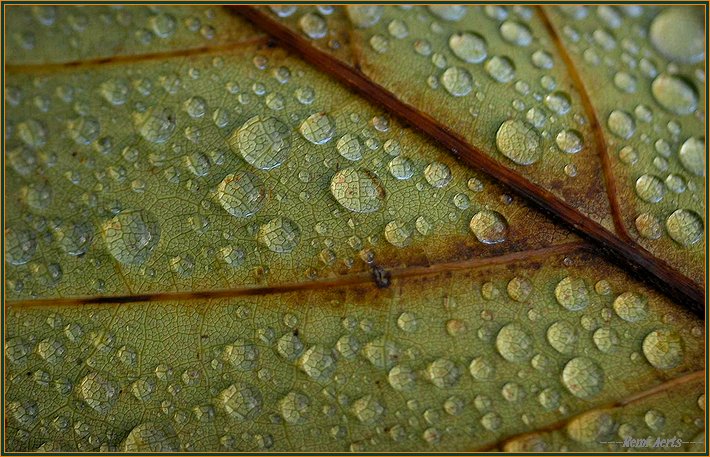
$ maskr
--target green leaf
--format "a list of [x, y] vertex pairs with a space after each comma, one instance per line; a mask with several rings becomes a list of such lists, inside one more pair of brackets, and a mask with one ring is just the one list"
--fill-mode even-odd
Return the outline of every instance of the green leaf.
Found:
[[[618, 451], [623, 437], [679, 436], [683, 450], [695, 450], [702, 439], [704, 347], [703, 320], [596, 252], [597, 246], [582, 239], [494, 178], [464, 163], [394, 113], [387, 112], [278, 46], [227, 9], [211, 7], [9, 7], [6, 78], [5, 369], [6, 451], [273, 451], [402, 451], [543, 450]], [[556, 177], [552, 160], [531, 174], [522, 166], [517, 176], [559, 184], [555, 193], [590, 209], [609, 204], [589, 190], [605, 185], [586, 149], [579, 154], [578, 187]], [[364, 61], [349, 21], [372, 21], [367, 14], [320, 8], [340, 45], [334, 52], [344, 62]], [[413, 91], [434, 118], [458, 128], [463, 105], [442, 91]], [[488, 127], [507, 109], [482, 102], [473, 138], [482, 142]], [[408, 33], [431, 33], [432, 13], [418, 9]], [[526, 27], [543, 37], [546, 30], [539, 17]], [[571, 80], [562, 65], [554, 65], [558, 83]], [[388, 7], [381, 14], [409, 16], [414, 12]], [[591, 211], [613, 231], [610, 214]], [[585, 97], [569, 86], [576, 107]], [[524, 22], [527, 10], [509, 9]], [[515, 93], [491, 84], [507, 98]], [[594, 136], [591, 127], [579, 126], [581, 133]]]

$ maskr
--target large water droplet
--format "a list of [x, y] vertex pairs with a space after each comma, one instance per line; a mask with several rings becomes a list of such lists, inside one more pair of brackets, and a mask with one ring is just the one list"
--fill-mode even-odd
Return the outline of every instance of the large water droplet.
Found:
[[555, 295], [559, 304], [571, 311], [578, 311], [587, 307], [589, 303], [589, 299], [588, 290], [583, 279], [568, 276], [561, 280], [557, 285], [555, 289]]
[[485, 244], [495, 244], [503, 242], [507, 239], [508, 233], [508, 224], [504, 216], [495, 211], [489, 210], [482, 210], [473, 216], [469, 225], [470, 229], [479, 241]]
[[340, 155], [351, 161], [357, 161], [362, 159], [362, 146], [357, 136], [351, 133], [348, 133], [341, 137], [337, 142], [336, 147]]
[[493, 56], [485, 63], [484, 68], [488, 75], [497, 82], [504, 83], [512, 81], [516, 75], [515, 66], [510, 58], [503, 56]]
[[302, 31], [311, 39], [319, 39], [325, 37], [328, 32], [327, 24], [325, 20], [321, 15], [312, 12], [308, 12], [299, 19], [298, 23]]
[[454, 386], [458, 382], [460, 375], [460, 370], [453, 362], [447, 359], [441, 358], [434, 361], [427, 366], [427, 374], [431, 382], [436, 386], [440, 388], [449, 388]]
[[441, 76], [440, 80], [445, 89], [452, 95], [456, 97], [460, 97], [465, 96], [470, 93], [473, 88], [473, 80], [471, 74], [465, 69], [461, 67], [448, 67]]
[[525, 24], [511, 20], [507, 20], [502, 23], [499, 29], [501, 35], [505, 41], [515, 45], [524, 47], [529, 46], [532, 41], [532, 34], [529, 28]]
[[301, 232], [297, 224], [289, 219], [282, 217], [276, 217], [260, 227], [258, 235], [258, 240], [270, 250], [277, 253], [287, 253], [292, 251], [298, 244], [300, 240]]
[[119, 389], [115, 384], [96, 372], [92, 372], [85, 376], [80, 382], [78, 387], [80, 397], [90, 407], [100, 414], [106, 414], [112, 407], [118, 397]]
[[643, 200], [650, 203], [656, 203], [662, 200], [666, 192], [666, 188], [662, 180], [656, 176], [647, 174], [644, 174], [638, 178], [635, 184], [636, 194]]
[[30, 261], [36, 252], [37, 244], [37, 240], [34, 234], [27, 230], [11, 228], [5, 229], [5, 250], [7, 262], [13, 265], [21, 265]]
[[381, 5], [350, 5], [346, 7], [346, 12], [350, 21], [355, 27], [364, 29], [369, 28], [377, 24], [381, 19], [384, 9]]
[[398, 221], [391, 221], [385, 226], [384, 233], [386, 240], [391, 244], [397, 247], [403, 248], [409, 245], [412, 240], [412, 231], [407, 225]]
[[647, 307], [645, 298], [633, 292], [625, 292], [618, 296], [613, 303], [614, 310], [619, 317], [628, 322], [636, 322], [645, 318], [647, 314]]
[[299, 361], [299, 366], [309, 377], [318, 382], [322, 382], [327, 380], [334, 374], [336, 367], [335, 360], [330, 351], [321, 346], [317, 345], [308, 349], [303, 355]]
[[466, 14], [466, 6], [462, 5], [431, 5], [427, 7], [431, 13], [439, 18], [444, 20], [453, 22], [458, 21]]
[[234, 342], [226, 346], [225, 347], [222, 353], [222, 359], [238, 370], [243, 371], [247, 371], [252, 369], [257, 365], [259, 353], [257, 346], [252, 343], [243, 339], [238, 339]]
[[698, 102], [698, 95], [696, 90], [690, 82], [683, 78], [666, 73], [662, 73], [655, 78], [651, 87], [653, 96], [660, 105], [667, 110], [673, 113], [681, 115], [691, 114], [696, 110]]
[[652, 240], [658, 239], [663, 235], [663, 230], [660, 222], [657, 217], [649, 213], [641, 213], [635, 220], [635, 225], [641, 237]]
[[683, 6], [667, 7], [655, 17], [650, 27], [649, 38], [654, 47], [667, 58], [681, 63], [692, 64], [703, 60], [705, 53], [705, 35], [704, 13], [702, 8]]
[[705, 138], [691, 137], [685, 141], [681, 147], [678, 155], [681, 163], [685, 169], [697, 176], [705, 176]]
[[115, 259], [124, 264], [142, 264], [148, 259], [159, 242], [160, 236], [160, 228], [158, 222], [151, 214], [144, 210], [123, 211], [102, 225], [102, 232], [108, 250]]
[[261, 411], [262, 403], [262, 394], [257, 388], [246, 383], [240, 383], [232, 384], [221, 392], [218, 397], [218, 403], [224, 410], [229, 417], [237, 421], [253, 420]]
[[576, 347], [577, 339], [578, 339], [575, 327], [564, 321], [560, 321], [553, 324], [548, 328], [546, 336], [549, 343], [554, 349], [561, 353], [566, 354], [573, 353]]
[[569, 154], [574, 154], [580, 151], [583, 147], [583, 142], [581, 134], [575, 130], [569, 129], [564, 129], [559, 132], [555, 138], [558, 148], [562, 151]]
[[615, 423], [613, 417], [606, 411], [591, 411], [576, 417], [567, 425], [567, 432], [571, 438], [580, 443], [587, 443], [591, 445], [598, 445], [599, 441], [608, 439], [615, 429]]
[[683, 343], [682, 339], [675, 331], [662, 329], [653, 331], [646, 336], [643, 342], [643, 352], [650, 364], [659, 369], [669, 369], [674, 368], [680, 364], [683, 360]]
[[289, 154], [291, 146], [291, 134], [289, 128], [282, 122], [276, 118], [255, 116], [245, 122], [239, 129], [234, 131], [229, 139], [230, 146], [234, 149], [238, 149], [245, 160], [254, 167], [265, 170], [269, 170], [279, 166], [285, 161]]
[[527, 123], [519, 120], [506, 120], [499, 128], [496, 134], [496, 144], [499, 151], [504, 155], [514, 162], [520, 165], [529, 165], [535, 163], [540, 159], [542, 151], [540, 138], [534, 127]]
[[331, 140], [335, 132], [335, 125], [333, 119], [328, 114], [321, 112], [312, 115], [303, 121], [300, 127], [300, 131], [304, 138], [305, 138], [312, 143], [318, 145], [326, 143]]
[[509, 361], [519, 363], [527, 361], [532, 355], [533, 349], [533, 340], [518, 324], [512, 323], [502, 327], [496, 338], [496, 348], [503, 358]]
[[302, 393], [294, 391], [290, 391], [279, 403], [279, 407], [283, 418], [289, 423], [294, 424], [304, 422], [310, 405], [310, 399]]
[[459, 32], [451, 35], [448, 42], [451, 50], [455, 55], [464, 61], [471, 63], [480, 63], [487, 57], [487, 45], [485, 39], [479, 34], [472, 32]]
[[618, 110], [613, 110], [608, 117], [607, 123], [610, 130], [618, 137], [624, 139], [628, 139], [632, 137], [636, 130], [636, 124], [632, 117], [624, 111]]
[[121, 452], [133, 453], [180, 452], [180, 443], [172, 427], [168, 424], [158, 424], [150, 422], [146, 422], [138, 425], [132, 429], [122, 444]]
[[684, 209], [678, 209], [669, 216], [666, 221], [666, 228], [670, 237], [679, 244], [686, 247], [697, 243], [703, 238], [704, 225], [700, 216], [693, 211]]
[[385, 196], [385, 191], [377, 176], [368, 170], [355, 168], [346, 168], [337, 172], [331, 180], [330, 189], [333, 196], [341, 205], [351, 211], [361, 213], [368, 213], [376, 211], [381, 207], [384, 202]]
[[401, 155], [391, 160], [388, 165], [388, 169], [393, 177], [399, 180], [405, 180], [409, 179], [413, 176], [414, 172], [414, 166], [411, 160]]
[[175, 115], [171, 109], [157, 106], [148, 110], [144, 113], [135, 113], [133, 117], [135, 125], [141, 135], [147, 140], [154, 143], [161, 144], [166, 142], [174, 132], [176, 125]]
[[604, 372], [595, 362], [588, 358], [584, 357], [578, 357], [569, 361], [565, 366], [562, 373], [562, 381], [566, 388], [574, 395], [579, 398], [586, 399], [592, 398], [599, 394], [603, 389], [604, 385]]
[[367, 395], [353, 402], [352, 409], [353, 414], [364, 424], [371, 424], [377, 421], [381, 417], [384, 412], [384, 408], [380, 402], [372, 395]]
[[448, 185], [452, 178], [451, 170], [447, 165], [440, 162], [432, 162], [424, 169], [424, 177], [431, 186], [437, 188], [442, 188]]
[[248, 172], [241, 172], [227, 175], [220, 183], [217, 187], [216, 197], [223, 208], [230, 214], [238, 218], [245, 218], [253, 215], [262, 208], [266, 195], [266, 191], [261, 178]]

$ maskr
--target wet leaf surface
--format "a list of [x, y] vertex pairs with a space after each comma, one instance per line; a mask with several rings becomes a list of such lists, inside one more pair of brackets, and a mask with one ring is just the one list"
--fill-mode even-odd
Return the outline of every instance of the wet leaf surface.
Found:
[[[6, 93], [5, 352], [6, 447], [11, 451], [276, 451], [620, 451], [625, 438], [679, 437], [683, 452], [703, 447], [704, 324], [688, 303], [669, 296], [601, 255], [597, 245], [543, 212], [511, 183], [460, 160], [398, 111], [387, 111], [274, 43], [228, 9], [213, 7], [15, 7], [9, 7]], [[644, 88], [654, 105], [651, 125], [627, 139], [638, 149], [653, 147], [670, 165], [659, 185], [646, 170], [659, 162], [646, 154], [636, 165], [618, 162], [620, 143], [589, 117], [635, 101], [610, 95], [612, 87], [584, 65], [586, 53], [557, 23], [573, 15], [581, 35], [587, 38], [614, 9], [532, 11], [522, 8], [321, 8], [264, 10], [336, 57], [442, 122], [525, 180], [544, 187], [616, 237], [625, 232], [635, 239], [641, 213], [670, 220], [657, 244], [642, 244], [655, 255], [700, 282], [704, 227], [702, 195], [704, 163], [697, 157], [705, 106], [670, 106], [682, 100], [661, 93], [685, 88], [667, 77]], [[677, 60], [668, 73], [684, 72], [697, 93], [699, 60], [678, 61], [677, 43], [646, 44], [635, 54], [622, 34], [626, 54]], [[622, 19], [649, 28], [670, 10], [625, 10]], [[657, 122], [677, 124], [678, 134], [657, 133]], [[516, 67], [510, 81], [494, 72], [505, 71], [504, 55]], [[537, 108], [554, 127], [533, 126]], [[685, 190], [675, 193], [672, 175], [682, 174]], [[671, 153], [649, 139], [662, 135]]]

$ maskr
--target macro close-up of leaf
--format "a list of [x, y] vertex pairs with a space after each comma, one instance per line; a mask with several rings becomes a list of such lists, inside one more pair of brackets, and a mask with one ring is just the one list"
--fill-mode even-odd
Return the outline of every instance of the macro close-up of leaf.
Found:
[[[596, 452], [699, 452], [705, 450], [705, 11], [702, 6], [366, 5], [331, 6], [5, 5], [4, 450], [8, 452]], [[637, 443], [651, 436], [664, 441], [656, 446]]]

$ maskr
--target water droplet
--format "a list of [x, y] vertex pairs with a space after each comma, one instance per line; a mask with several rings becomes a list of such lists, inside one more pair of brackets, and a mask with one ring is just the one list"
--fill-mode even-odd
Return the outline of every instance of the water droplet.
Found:
[[535, 163], [540, 159], [542, 151], [541, 144], [541, 140], [538, 134], [531, 125], [519, 120], [507, 120], [499, 128], [496, 135], [496, 144], [499, 151], [514, 162], [520, 165], [529, 165]]
[[462, 5], [429, 5], [428, 10], [434, 15], [443, 20], [453, 22], [459, 21], [466, 13], [466, 6]]
[[409, 179], [413, 176], [414, 172], [414, 166], [410, 159], [403, 156], [398, 156], [391, 160], [388, 165], [388, 169], [392, 176], [399, 180], [405, 180]]
[[617, 333], [614, 329], [608, 328], [599, 328], [594, 332], [593, 336], [593, 340], [597, 348], [602, 352], [607, 353], [611, 353], [615, 351], [617, 346], [619, 343], [619, 337]]
[[386, 240], [391, 244], [397, 247], [402, 248], [408, 246], [412, 240], [412, 231], [407, 225], [397, 221], [391, 221], [385, 226], [384, 233]]
[[496, 338], [496, 348], [503, 358], [511, 362], [521, 363], [526, 361], [532, 356], [533, 348], [533, 340], [518, 324], [512, 323], [501, 328]]
[[160, 228], [157, 221], [151, 214], [144, 210], [123, 211], [102, 225], [102, 232], [108, 250], [115, 259], [124, 264], [131, 264], [135, 265], [144, 263], [151, 255], [160, 240]]
[[698, 95], [696, 90], [692, 83], [683, 78], [666, 73], [662, 73], [655, 78], [651, 86], [653, 96], [660, 105], [667, 110], [673, 113], [681, 115], [691, 114], [696, 110], [698, 102]]
[[128, 81], [122, 78], [112, 78], [102, 83], [100, 87], [101, 95], [110, 103], [114, 105], [121, 105], [127, 102], [130, 88]]
[[383, 187], [378, 178], [371, 172], [365, 169], [357, 168], [346, 168], [337, 172], [331, 180], [330, 189], [333, 196], [342, 206], [351, 211], [359, 213], [369, 213], [379, 210], [384, 202], [385, 196], [385, 192]]
[[278, 340], [277, 345], [277, 349], [280, 355], [288, 360], [294, 360], [300, 355], [304, 348], [304, 346], [299, 337], [291, 332], [285, 334]]
[[656, 203], [662, 200], [663, 196], [665, 195], [666, 189], [662, 180], [656, 176], [647, 174], [645, 174], [638, 178], [635, 184], [636, 194], [643, 200], [650, 203]]
[[504, 216], [495, 211], [487, 210], [482, 210], [473, 216], [470, 222], [469, 227], [479, 241], [485, 244], [495, 244], [503, 242], [507, 239], [508, 233], [508, 224]]
[[362, 159], [362, 146], [359, 140], [356, 135], [349, 133], [340, 138], [337, 143], [336, 147], [340, 155], [347, 159], [351, 161], [357, 161]]
[[335, 127], [333, 119], [328, 114], [321, 112], [312, 115], [303, 121], [300, 127], [300, 131], [304, 138], [314, 144], [318, 145], [326, 143], [331, 140], [335, 132]]
[[483, 357], [477, 357], [472, 360], [469, 366], [469, 370], [474, 379], [481, 381], [492, 380], [495, 374], [495, 366], [487, 359]]
[[649, 213], [641, 213], [635, 220], [635, 225], [641, 237], [653, 240], [659, 239], [662, 235], [663, 231], [661, 224], [657, 217]]
[[231, 344], [226, 345], [222, 353], [222, 359], [236, 369], [240, 371], [245, 371], [252, 370], [257, 365], [259, 354], [258, 348], [252, 343], [243, 339], [238, 339]]
[[258, 235], [258, 240], [270, 250], [277, 253], [287, 253], [292, 251], [299, 243], [301, 235], [301, 231], [297, 224], [289, 219], [282, 217], [277, 217], [262, 225], [259, 230]]
[[565, 366], [562, 373], [562, 380], [564, 385], [574, 396], [584, 399], [589, 399], [594, 397], [602, 391], [604, 386], [604, 372], [595, 362], [588, 358], [584, 357], [576, 357], [568, 362]]
[[610, 130], [617, 136], [622, 139], [628, 139], [632, 137], [636, 130], [636, 124], [632, 117], [627, 112], [619, 110], [613, 110], [608, 117], [607, 123]]
[[617, 315], [624, 320], [630, 322], [636, 322], [645, 318], [647, 314], [647, 307], [645, 298], [633, 292], [625, 292], [618, 296], [615, 300], [613, 304], [614, 309]]
[[282, 417], [288, 422], [293, 424], [305, 422], [307, 412], [310, 405], [310, 399], [302, 393], [294, 391], [290, 391], [279, 403], [279, 407]]
[[264, 170], [269, 170], [279, 166], [285, 161], [289, 154], [291, 146], [291, 140], [290, 129], [282, 122], [276, 118], [255, 116], [245, 122], [239, 129], [234, 131], [229, 139], [230, 146], [234, 149], [238, 149], [245, 160], [254, 167]]
[[302, 31], [311, 39], [319, 39], [325, 37], [328, 32], [327, 23], [323, 17], [316, 13], [308, 12], [299, 19], [298, 23]]
[[460, 371], [453, 362], [447, 359], [439, 358], [428, 365], [427, 370], [428, 377], [434, 385], [440, 388], [449, 388], [454, 386], [458, 382], [460, 375]]
[[461, 67], [448, 67], [441, 76], [440, 80], [445, 89], [453, 96], [460, 97], [468, 95], [473, 88], [473, 80], [471, 74], [465, 69]]
[[680, 162], [687, 171], [697, 176], [705, 176], [705, 142], [704, 138], [694, 137], [690, 137], [682, 145], [678, 154]]
[[507, 20], [502, 23], [499, 29], [501, 35], [506, 42], [523, 47], [529, 46], [532, 41], [532, 34], [530, 30], [526, 25], [516, 21], [511, 20]]
[[556, 137], [556, 143], [559, 149], [564, 152], [570, 154], [574, 154], [580, 151], [583, 147], [583, 141], [580, 133], [574, 130], [566, 129], [559, 132]]
[[513, 80], [516, 75], [515, 66], [510, 58], [503, 56], [492, 56], [484, 65], [484, 69], [491, 78], [500, 83], [507, 83]]
[[480, 421], [483, 427], [488, 430], [494, 432], [500, 428], [502, 424], [502, 419], [500, 415], [494, 412], [489, 412], [482, 416]]
[[146, 422], [138, 425], [132, 429], [122, 444], [122, 452], [132, 453], [180, 452], [180, 446], [179, 441], [171, 425], [167, 424], [158, 424], [150, 422]]
[[246, 383], [239, 382], [231, 385], [219, 393], [218, 400], [219, 404], [224, 410], [229, 417], [237, 421], [253, 420], [258, 416], [261, 411], [262, 403], [262, 394], [257, 388]]
[[424, 169], [424, 177], [431, 186], [437, 188], [442, 188], [448, 185], [452, 178], [451, 170], [448, 166], [440, 162], [432, 162]]
[[568, 276], [559, 282], [555, 289], [555, 295], [559, 304], [571, 311], [578, 311], [588, 307], [589, 301], [588, 290], [584, 282], [581, 278], [576, 278]]
[[79, 145], [88, 145], [97, 139], [100, 133], [100, 126], [99, 122], [96, 118], [89, 116], [83, 116], [67, 121], [67, 129], [70, 137]]
[[666, 420], [665, 415], [661, 412], [652, 408], [651, 410], [647, 411], [644, 417], [644, 421], [651, 430], [657, 432], [664, 428]]
[[248, 172], [238, 172], [226, 176], [217, 187], [216, 197], [223, 208], [231, 215], [238, 218], [244, 218], [252, 216], [262, 208], [266, 197], [266, 192], [262, 180], [257, 176]]
[[569, 354], [573, 353], [576, 347], [577, 339], [578, 339], [576, 330], [572, 325], [564, 321], [558, 321], [549, 327], [546, 334], [549, 344], [557, 351], [564, 354]]
[[106, 414], [110, 410], [117, 399], [119, 391], [118, 387], [112, 382], [108, 380], [96, 372], [92, 372], [85, 376], [78, 385], [80, 398], [90, 407], [100, 414]]
[[162, 107], [156, 106], [143, 113], [135, 113], [133, 117], [135, 126], [143, 138], [153, 143], [161, 144], [166, 142], [172, 135], [176, 127], [176, 120], [175, 115], [171, 109]]
[[33, 119], [29, 119], [19, 123], [17, 127], [17, 133], [20, 139], [29, 147], [35, 149], [39, 148], [45, 145], [48, 137], [48, 131], [45, 125], [40, 121]]
[[472, 32], [461, 32], [452, 34], [449, 40], [449, 46], [452, 52], [463, 61], [471, 63], [481, 63], [487, 56], [487, 45], [485, 39], [479, 34]]
[[607, 411], [592, 411], [583, 414], [572, 419], [567, 426], [567, 432], [572, 439], [578, 442], [593, 445], [597, 445], [600, 441], [608, 439], [615, 429], [615, 425], [613, 417]]
[[643, 342], [643, 353], [650, 364], [659, 369], [669, 369], [677, 367], [683, 360], [684, 356], [683, 351], [683, 342], [680, 336], [675, 332], [671, 330], [660, 329], [649, 333], [645, 338]]
[[403, 21], [399, 19], [393, 19], [388, 25], [388, 31], [390, 35], [398, 39], [402, 39], [406, 38], [409, 34], [409, 30], [407, 24]]
[[336, 348], [345, 359], [350, 360], [354, 359], [357, 355], [359, 351], [361, 346], [358, 340], [352, 335], [344, 335], [338, 340], [336, 344]]
[[397, 365], [390, 370], [388, 374], [388, 380], [393, 389], [400, 391], [411, 390], [415, 385], [415, 373], [409, 368], [401, 365]]
[[299, 366], [309, 377], [318, 382], [322, 382], [331, 378], [336, 368], [335, 360], [332, 356], [330, 351], [321, 346], [316, 345], [309, 348], [299, 360]]
[[380, 402], [372, 395], [367, 395], [353, 402], [351, 410], [356, 417], [364, 424], [371, 424], [379, 420], [384, 412], [384, 408]]
[[409, 333], [414, 332], [418, 329], [419, 321], [413, 313], [407, 312], [403, 312], [398, 318], [397, 323], [398, 327], [403, 331]]
[[20, 230], [9, 227], [5, 231], [5, 246], [6, 260], [13, 265], [22, 265], [30, 261], [36, 252], [37, 244], [36, 238], [32, 232], [20, 229]]
[[380, 20], [384, 11], [383, 7], [379, 5], [350, 5], [346, 7], [346, 12], [349, 20], [355, 27], [363, 29], [369, 28], [377, 24]]
[[202, 118], [205, 114], [207, 110], [207, 104], [204, 98], [198, 96], [194, 96], [187, 99], [184, 103], [184, 108], [187, 113], [191, 118], [196, 119]]
[[650, 26], [649, 35], [650, 41], [657, 50], [666, 57], [674, 61], [687, 64], [697, 63], [703, 60], [705, 53], [705, 30], [703, 9], [694, 7], [684, 7], [677, 6], [666, 8], [656, 16]]
[[363, 350], [365, 356], [375, 367], [379, 368], [390, 369], [400, 357], [400, 350], [393, 342], [383, 337], [367, 343]]
[[704, 225], [700, 216], [693, 211], [684, 209], [678, 209], [671, 214], [666, 220], [666, 228], [670, 237], [679, 244], [686, 247], [690, 246], [699, 242], [703, 238]]
[[507, 289], [508, 294], [510, 298], [516, 301], [521, 302], [525, 301], [533, 290], [533, 286], [531, 282], [527, 279], [523, 277], [518, 277], [516, 276], [508, 282]]

